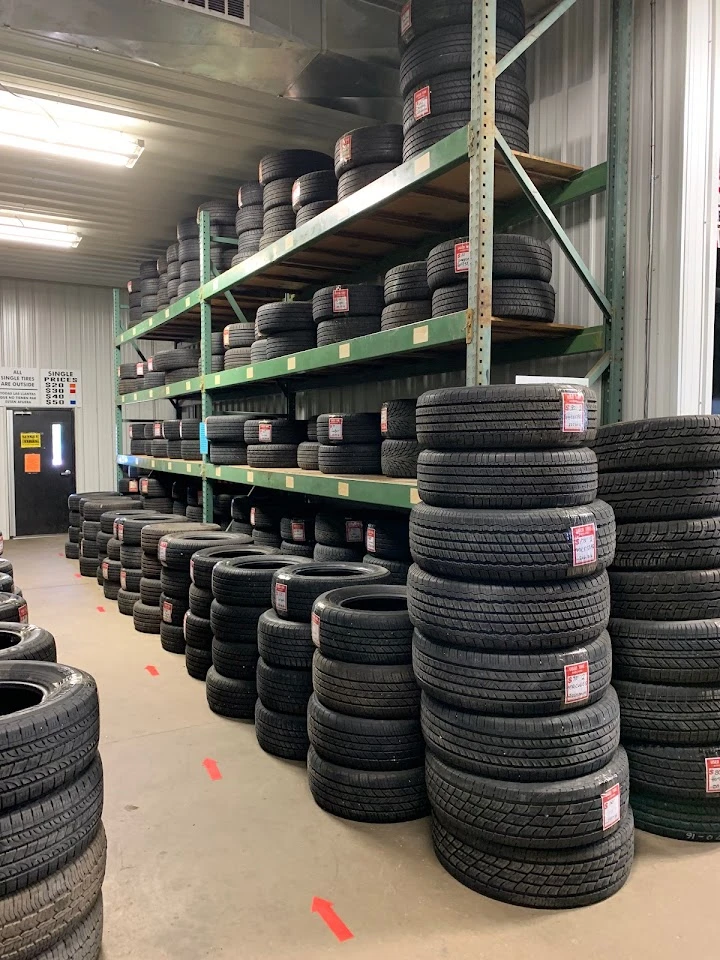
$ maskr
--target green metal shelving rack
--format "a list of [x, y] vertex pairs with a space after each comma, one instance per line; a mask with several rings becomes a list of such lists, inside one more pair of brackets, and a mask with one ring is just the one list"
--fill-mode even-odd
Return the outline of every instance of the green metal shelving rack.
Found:
[[[118, 397], [116, 376], [116, 441], [120, 451], [124, 407], [155, 400], [199, 396], [203, 419], [212, 414], [214, 398], [259, 396], [283, 385], [291, 399], [298, 390], [367, 378], [388, 379], [422, 373], [442, 359], [444, 369], [465, 369], [467, 384], [489, 383], [491, 362], [598, 352], [600, 356], [587, 374], [592, 383], [602, 378], [603, 421], [621, 419], [627, 243], [627, 217], [633, 0], [612, 0], [612, 20], [607, 162], [589, 170], [512, 152], [494, 124], [495, 79], [577, 1], [561, 0], [499, 63], [495, 63], [495, 0], [473, 0], [473, 94], [470, 124], [227, 272], [215, 277], [210, 258], [210, 240], [232, 243], [230, 238], [211, 238], [208, 213], [200, 214], [201, 285], [195, 292], [129, 330], [122, 330], [120, 291], [113, 294], [116, 368], [123, 344], [135, 344], [140, 339], [201, 339], [201, 375], [185, 382]], [[243, 311], [289, 294], [307, 295], [320, 286], [377, 276], [393, 265], [423, 256], [433, 244], [457, 235], [468, 214], [471, 252], [468, 311], [221, 373], [211, 373], [211, 331], [245, 318]], [[497, 319], [492, 316], [492, 232], [523, 222], [533, 216], [542, 218], [604, 316], [604, 325], [585, 328]], [[363, 477], [334, 477], [301, 470], [255, 470], [245, 467], [214, 467], [203, 456], [203, 463], [118, 455], [118, 468], [128, 465], [202, 479], [206, 520], [212, 517], [212, 482], [232, 482], [396, 507], [409, 507], [418, 502], [415, 482]], [[606, 273], [603, 291], [557, 220], [555, 210], [607, 190]]]

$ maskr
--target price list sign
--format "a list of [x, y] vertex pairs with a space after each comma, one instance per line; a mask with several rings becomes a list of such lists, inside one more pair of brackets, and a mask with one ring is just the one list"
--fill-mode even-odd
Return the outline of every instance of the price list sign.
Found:
[[79, 407], [81, 404], [80, 375], [71, 370], [55, 369], [41, 370], [41, 394], [40, 401], [42, 405], [53, 407]]

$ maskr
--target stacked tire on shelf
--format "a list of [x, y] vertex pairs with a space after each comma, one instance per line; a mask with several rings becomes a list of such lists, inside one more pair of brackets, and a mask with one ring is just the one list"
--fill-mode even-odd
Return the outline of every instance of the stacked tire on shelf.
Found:
[[281, 517], [280, 524], [280, 534], [281, 538], [280, 553], [305, 557], [309, 559], [313, 558], [316, 543], [314, 537], [315, 520], [317, 511], [313, 506], [302, 505], [295, 509], [288, 509], [288, 515]]
[[298, 467], [307, 470], [313, 470], [317, 471], [319, 468], [319, 448], [317, 426], [317, 416], [307, 421], [307, 441], [303, 441], [298, 445], [297, 456]]
[[312, 612], [312, 637], [316, 648], [313, 666], [314, 693], [308, 708], [308, 729], [311, 746], [308, 755], [309, 786], [316, 803], [330, 813], [351, 820], [369, 822], [399, 822], [420, 818], [429, 812], [425, 785], [424, 748], [419, 719], [419, 693], [413, 674], [411, 660], [412, 626], [408, 617], [406, 591], [401, 587], [369, 584], [332, 589], [317, 599]]
[[417, 440], [415, 416], [416, 403], [414, 399], [401, 399], [386, 402], [381, 409], [381, 433], [382, 437], [381, 458], [381, 469], [384, 476], [396, 478], [415, 478], [417, 474], [417, 462], [420, 451], [420, 446]]
[[223, 346], [224, 350], [223, 361], [223, 370], [229, 370], [248, 365], [251, 361], [250, 350], [256, 339], [255, 326], [249, 323], [237, 322], [226, 326], [223, 331]]
[[129, 307], [126, 327], [130, 327], [142, 321], [142, 298], [141, 287], [142, 281], [139, 277], [131, 279], [127, 284], [127, 289], [129, 297]]
[[143, 320], [152, 316], [157, 312], [158, 306], [157, 296], [159, 291], [160, 281], [157, 266], [157, 261], [148, 260], [141, 263], [139, 269], [139, 274], [141, 281], [140, 289], [141, 293], [141, 315]]
[[312, 559], [319, 562], [345, 562], [360, 561], [364, 555], [365, 533], [365, 523], [361, 513], [342, 513], [338, 511], [321, 511], [316, 514], [315, 523], [315, 546]]
[[238, 248], [231, 261], [231, 265], [236, 265], [259, 251], [263, 228], [263, 185], [258, 182], [244, 184], [240, 187], [238, 193], [238, 212], [236, 216], [236, 230], [238, 238]]
[[256, 313], [255, 332], [257, 340], [264, 340], [264, 360], [270, 360], [316, 347], [316, 328], [313, 319], [313, 307], [311, 302], [293, 301], [291, 302], [270, 303], [260, 306]]
[[418, 437], [423, 448], [418, 465], [418, 489], [423, 502], [411, 513], [410, 540], [414, 564], [408, 578], [408, 605], [414, 626], [413, 665], [423, 693], [422, 720], [427, 747], [427, 785], [433, 812], [433, 841], [441, 865], [466, 886], [496, 899], [527, 906], [551, 908], [579, 906], [605, 899], [622, 886], [632, 865], [634, 829], [629, 799], [627, 755], [619, 745], [619, 707], [611, 681], [608, 566], [616, 548], [613, 510], [597, 497], [597, 461], [585, 444], [595, 438], [597, 400], [587, 388], [555, 385], [442, 388], [422, 395], [417, 406]]
[[334, 157], [334, 168], [337, 179], [337, 199], [342, 201], [395, 168], [402, 162], [403, 136], [401, 125], [395, 124], [379, 124], [352, 130], [340, 137], [335, 146]]
[[292, 209], [296, 216], [295, 226], [299, 227], [337, 203], [338, 188], [336, 176], [333, 170], [323, 170], [304, 174], [295, 181], [292, 188]]
[[103, 771], [98, 753], [99, 713], [96, 683], [87, 673], [51, 662], [0, 661], [0, 700], [4, 712], [0, 724], [0, 832], [4, 849], [0, 866], [0, 955], [8, 960], [78, 958], [94, 960], [100, 956], [103, 917], [102, 894], [106, 855], [106, 839], [101, 820], [103, 803]]
[[365, 527], [365, 542], [366, 552], [363, 561], [366, 565], [384, 567], [391, 575], [386, 582], [396, 585], [405, 586], [411, 562], [409, 539], [409, 522], [407, 512], [394, 514], [386, 513], [377, 513], [370, 516]]
[[296, 217], [293, 207], [293, 187], [298, 178], [315, 172], [332, 170], [333, 166], [332, 158], [316, 151], [300, 149], [289, 149], [270, 154], [261, 159], [259, 167], [259, 179], [263, 189], [262, 198], [263, 210], [262, 233], [258, 248], [263, 249], [295, 229]]
[[[162, 351], [154, 355], [148, 362], [148, 368], [151, 372], [164, 374], [166, 384], [178, 383], [197, 377], [197, 365], [200, 358], [200, 351], [196, 344], [182, 346], [172, 350]], [[146, 440], [151, 438], [146, 435]]]
[[614, 676], [621, 706], [622, 740], [629, 756], [633, 806], [637, 827], [653, 833], [684, 840], [720, 841], [720, 527], [720, 416], [687, 416], [620, 423], [600, 428], [595, 445], [600, 471], [600, 493], [614, 507], [618, 523], [617, 553], [610, 574]]
[[308, 438], [303, 422], [280, 417], [246, 419], [244, 426], [244, 438], [247, 449], [247, 465], [255, 468], [296, 468], [298, 464], [298, 446]]
[[396, 266], [386, 273], [384, 283], [384, 308], [382, 312], [380, 329], [384, 331], [428, 319], [433, 315], [431, 293], [428, 284], [426, 261], [415, 261]]
[[312, 316], [317, 328], [317, 346], [321, 347], [367, 335], [380, 331], [384, 299], [383, 287], [378, 284], [349, 284], [342, 287], [326, 287], [319, 290], [314, 294], [312, 302]]
[[381, 469], [381, 442], [380, 417], [378, 413], [333, 413], [320, 415], [317, 421], [317, 432], [319, 444], [318, 461], [320, 471], [325, 474], [361, 474], [368, 475], [379, 474]]
[[[400, 67], [400, 89], [403, 99], [403, 161], [416, 157], [437, 142], [468, 124], [471, 118], [472, 0], [410, 0], [402, 8], [399, 27]], [[526, 57], [522, 53], [496, 80], [495, 120], [498, 129], [513, 150], [528, 152], [529, 99], [526, 80]], [[522, 0], [498, 0], [496, 26], [496, 57], [499, 62], [525, 35], [525, 18]]]

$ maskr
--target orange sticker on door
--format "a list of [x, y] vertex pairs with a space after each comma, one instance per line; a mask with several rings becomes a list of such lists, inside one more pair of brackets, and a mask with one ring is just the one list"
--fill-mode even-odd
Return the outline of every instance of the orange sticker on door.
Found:
[[27, 474], [39, 474], [41, 471], [41, 454], [24, 454], [24, 472]]

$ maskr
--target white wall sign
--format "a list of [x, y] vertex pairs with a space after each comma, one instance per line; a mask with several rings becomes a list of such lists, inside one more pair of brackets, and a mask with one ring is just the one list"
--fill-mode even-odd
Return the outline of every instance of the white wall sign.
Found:
[[81, 406], [80, 376], [75, 371], [58, 369], [42, 369], [41, 374], [41, 389], [40, 404], [46, 406], [77, 407]]
[[13, 407], [26, 406], [37, 406], [40, 402], [40, 385], [39, 370], [31, 368], [22, 368], [0, 367], [0, 406], [9, 406]]

